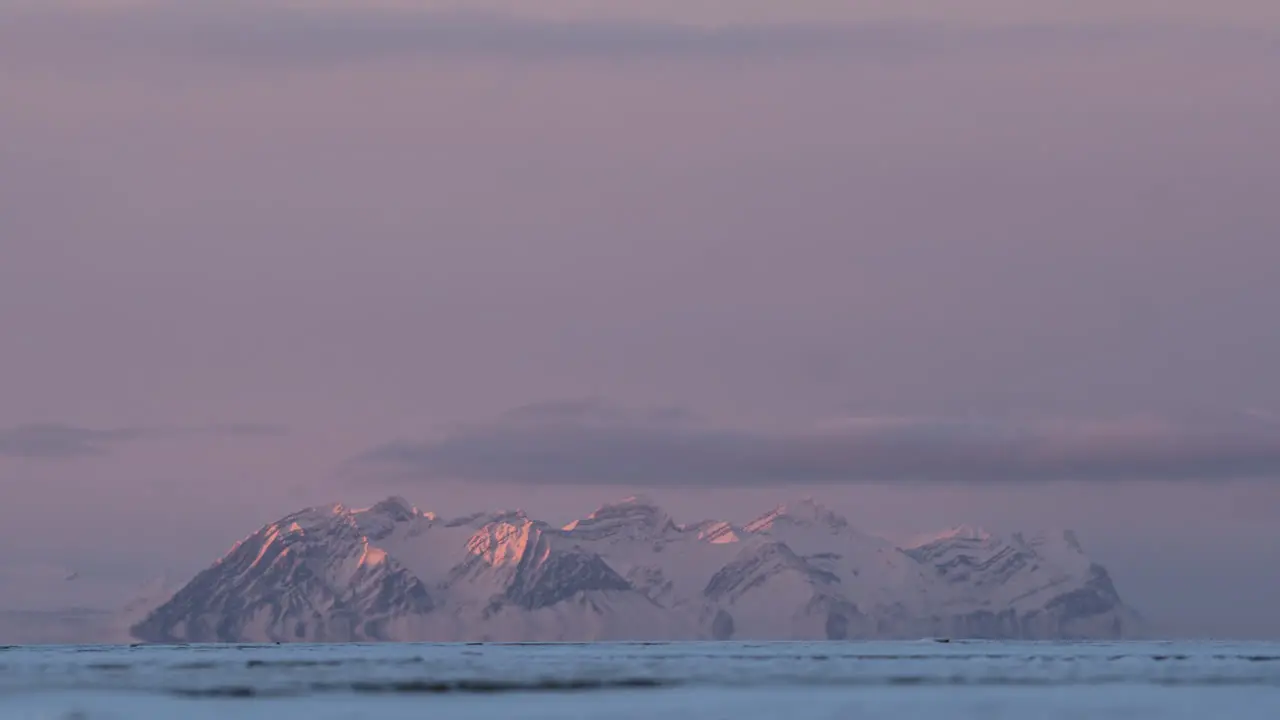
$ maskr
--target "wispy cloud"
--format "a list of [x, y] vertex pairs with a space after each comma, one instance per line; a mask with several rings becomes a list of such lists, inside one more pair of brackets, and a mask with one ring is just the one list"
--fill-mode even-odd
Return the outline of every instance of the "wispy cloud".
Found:
[[16, 457], [67, 458], [105, 454], [110, 446], [135, 439], [140, 435], [137, 430], [98, 430], [55, 424], [31, 424], [0, 430], [0, 455]]
[[353, 459], [344, 470], [358, 478], [557, 484], [660, 486], [766, 486], [887, 482], [1023, 482], [1151, 480], [1184, 481], [1280, 476], [1280, 426], [1266, 417], [1239, 415], [1193, 421], [1156, 419], [1117, 423], [1004, 423], [963, 420], [858, 418], [788, 431], [762, 431], [707, 425], [677, 411], [630, 412], [596, 402], [538, 405], [514, 411], [490, 423], [466, 426], [438, 439], [420, 442], [400, 441], [374, 448]]
[[256, 64], [312, 64], [396, 55], [471, 55], [528, 59], [710, 56], [765, 57], [802, 53], [835, 52], [877, 59], [897, 59], [950, 53], [1033, 52], [1161, 45], [1218, 50], [1258, 48], [1276, 53], [1276, 39], [1270, 35], [1231, 29], [1190, 28], [1167, 24], [1038, 24], [995, 28], [943, 22], [907, 21], [780, 23], [707, 27], [656, 21], [584, 19], [555, 21], [495, 12], [474, 12], [350, 5], [303, 6], [293, 3], [266, 0], [262, 2], [156, 2], [95, 12], [53, 5], [5, 10], [4, 44], [23, 53], [81, 57], [164, 56]]
[[177, 428], [175, 432], [186, 433], [216, 435], [230, 437], [278, 437], [286, 435], [289, 430], [281, 425], [258, 423], [229, 423], [227, 424], [217, 424], [204, 427], [184, 428]]
[[190, 427], [94, 429], [63, 424], [30, 424], [0, 429], [0, 457], [62, 459], [105, 455], [119, 445], [143, 439], [195, 435], [245, 438], [250, 437], [275, 437], [287, 433], [284, 427], [264, 424], [237, 423]]

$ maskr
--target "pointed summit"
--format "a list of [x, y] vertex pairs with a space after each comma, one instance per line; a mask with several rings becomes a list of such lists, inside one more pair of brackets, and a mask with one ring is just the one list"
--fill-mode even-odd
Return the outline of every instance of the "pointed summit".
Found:
[[837, 530], [847, 528], [849, 524], [846, 518], [832, 511], [809, 496], [805, 496], [794, 502], [780, 505], [747, 524], [744, 528], [747, 533], [770, 532], [780, 523], [809, 527], [821, 527]]
[[406, 521], [412, 519], [420, 514], [417, 509], [401, 496], [391, 496], [368, 508], [366, 512], [385, 516], [394, 521]]
[[961, 524], [953, 527], [946, 531], [938, 535], [938, 539], [956, 539], [980, 541], [989, 540], [994, 536], [983, 527], [965, 524]]
[[[350, 518], [362, 533], [375, 540], [380, 540], [395, 532], [397, 527], [416, 521], [424, 516], [404, 498], [397, 496], [391, 496], [368, 508], [349, 511]], [[428, 521], [434, 516], [427, 516]]]
[[941, 532], [929, 533], [916, 537], [906, 545], [906, 549], [914, 549], [942, 543], [964, 542], [975, 543], [987, 543], [993, 540], [993, 535], [980, 527], [962, 524], [950, 528]]
[[622, 508], [644, 508], [659, 509], [658, 505], [649, 496], [641, 494], [635, 494], [623, 498], [615, 502], [607, 503], [600, 506], [592, 515], [595, 515]]
[[1053, 560], [1058, 563], [1080, 567], [1088, 563], [1076, 533], [1070, 529], [1055, 531], [1042, 531], [1031, 533], [1016, 532], [1011, 536], [1015, 544], [1038, 557]]
[[562, 529], [585, 538], [597, 539], [616, 535], [633, 539], [659, 536], [678, 529], [671, 517], [648, 497], [641, 495], [633, 495], [614, 503], [603, 505], [585, 518], [571, 522]]

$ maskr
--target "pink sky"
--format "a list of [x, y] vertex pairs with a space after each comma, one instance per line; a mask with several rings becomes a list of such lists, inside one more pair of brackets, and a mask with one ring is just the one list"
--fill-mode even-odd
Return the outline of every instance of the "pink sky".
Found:
[[[5, 375], [0, 384], [0, 543], [25, 550], [0, 560], [0, 607], [110, 601], [164, 569], [193, 570], [263, 523], [310, 502], [364, 502], [393, 491], [444, 513], [503, 504], [566, 520], [637, 487], [424, 476], [404, 486], [342, 476], [343, 462], [393, 440], [430, 441], [460, 423], [486, 427], [507, 410], [534, 402], [603, 397], [620, 408], [684, 407], [713, 427], [790, 435], [838, 417], [911, 418], [912, 427], [1084, 427], [1131, 417], [1169, 419], [1167, 439], [1214, 438], [1202, 479], [1148, 477], [1160, 458], [1134, 458], [1142, 482], [1039, 476], [1010, 484], [944, 476], [925, 483], [755, 481], [745, 490], [722, 478], [647, 489], [681, 519], [715, 514], [739, 521], [779, 500], [810, 492], [874, 531], [899, 536], [964, 522], [1007, 528], [1073, 525], [1135, 606], [1182, 632], [1280, 636], [1275, 457], [1280, 345], [1273, 316], [1280, 299], [1280, 13], [1273, 2], [982, 2], [895, 4], [721, 2], [511, 3], [402, 3], [190, 3], [6, 3], [0, 15], [0, 308]], [[87, 438], [16, 433], [44, 422], [131, 435]], [[287, 434], [227, 432], [227, 423], [279, 424]], [[53, 581], [64, 567], [82, 572], [80, 587]]]

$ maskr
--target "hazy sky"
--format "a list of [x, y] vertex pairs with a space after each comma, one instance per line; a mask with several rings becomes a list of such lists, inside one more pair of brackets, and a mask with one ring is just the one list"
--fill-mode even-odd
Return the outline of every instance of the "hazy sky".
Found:
[[441, 513], [513, 505], [562, 521], [641, 488], [680, 517], [744, 520], [779, 500], [811, 493], [870, 530], [900, 538], [959, 522], [1005, 529], [1074, 526], [1132, 604], [1177, 633], [1280, 637], [1280, 423], [1280, 37], [1280, 5], [1270, 0], [910, 3], [745, 0], [474, 2], [11, 0], [0, 5], [0, 535], [1, 607], [112, 603], [161, 570], [194, 571], [261, 524], [308, 503], [372, 500], [394, 491]]

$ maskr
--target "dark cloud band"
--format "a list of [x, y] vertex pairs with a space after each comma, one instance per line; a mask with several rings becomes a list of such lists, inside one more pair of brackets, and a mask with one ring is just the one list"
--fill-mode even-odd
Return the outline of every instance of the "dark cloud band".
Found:
[[183, 436], [190, 435], [228, 437], [273, 437], [287, 433], [285, 428], [275, 425], [248, 423], [237, 423], [195, 427], [96, 429], [60, 424], [28, 424], [0, 430], [0, 457], [64, 459], [108, 454], [112, 448], [124, 443], [147, 438]]
[[1167, 25], [1111, 25], [1065, 24], [985, 28], [959, 24], [904, 22], [775, 24], [702, 27], [674, 23], [594, 20], [552, 21], [499, 13], [331, 6], [309, 8], [282, 2], [175, 1], [92, 13], [50, 5], [39, 9], [2, 11], [9, 32], [0, 31], [0, 41], [36, 53], [51, 47], [64, 58], [73, 51], [97, 57], [139, 55], [199, 58], [250, 64], [306, 64], [400, 55], [473, 55], [485, 57], [622, 59], [632, 57], [763, 57], [831, 51], [879, 60], [897, 60], [942, 53], [1073, 51], [1158, 45], [1217, 52], [1255, 48], [1274, 54], [1276, 43], [1272, 36], [1233, 29], [1185, 28]]
[[862, 421], [814, 430], [767, 432], [709, 427], [677, 415], [646, 413], [635, 416], [594, 405], [582, 405], [575, 414], [559, 403], [545, 413], [531, 407], [486, 425], [473, 425], [431, 442], [394, 442], [366, 452], [348, 463], [347, 471], [358, 477], [542, 484], [579, 484], [661, 486], [759, 486], [885, 482], [1017, 482], [1229, 479], [1280, 475], [1280, 429], [1267, 421], [1196, 424], [1166, 422], [1136, 426], [1024, 426], [929, 420]]

